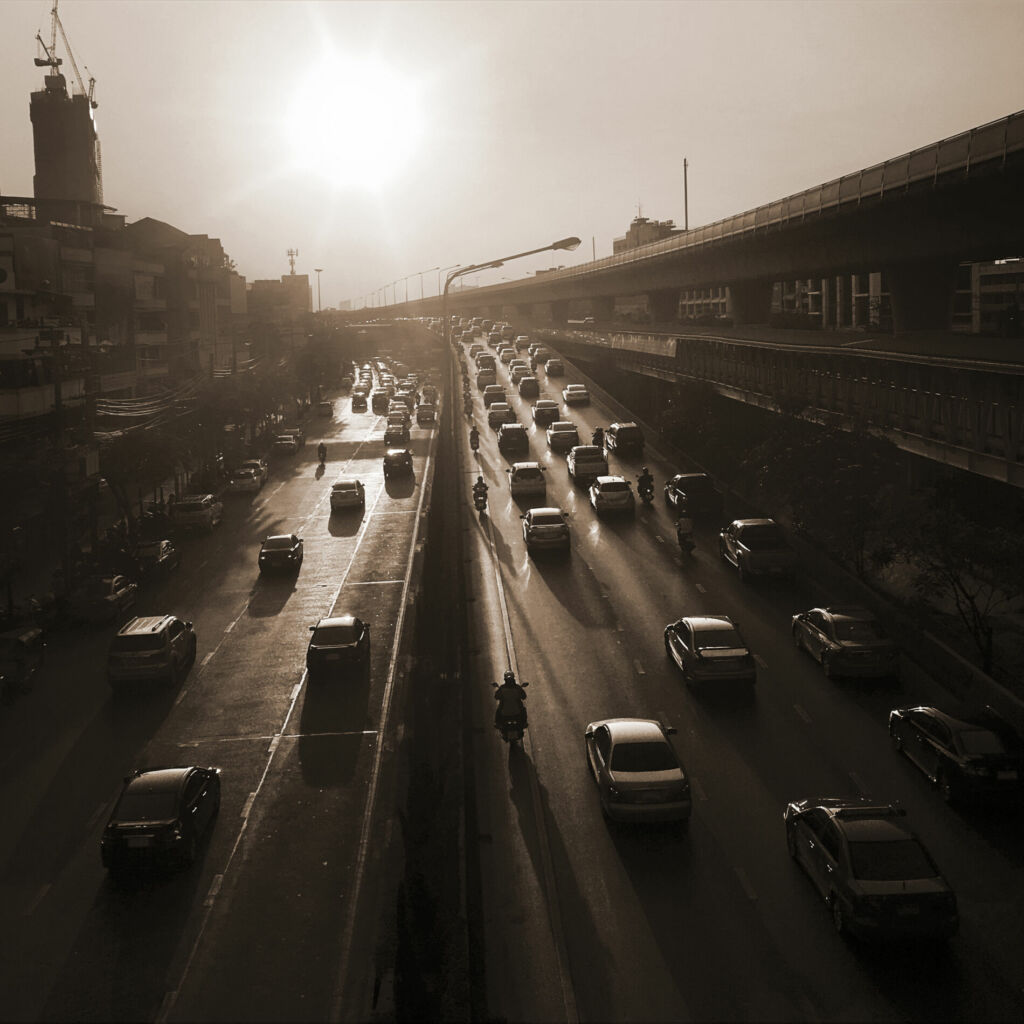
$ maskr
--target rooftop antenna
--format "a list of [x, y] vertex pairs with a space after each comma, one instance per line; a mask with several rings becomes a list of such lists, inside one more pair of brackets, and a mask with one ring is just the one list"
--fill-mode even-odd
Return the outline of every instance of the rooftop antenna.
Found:
[[290, 268], [290, 273], [293, 277], [295, 274], [295, 263], [300, 251], [296, 249], [289, 249], [287, 252], [287, 256], [289, 260]]

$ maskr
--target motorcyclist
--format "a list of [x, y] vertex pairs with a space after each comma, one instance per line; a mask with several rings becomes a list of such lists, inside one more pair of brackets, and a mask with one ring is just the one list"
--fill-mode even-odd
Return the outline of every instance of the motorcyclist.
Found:
[[525, 707], [526, 694], [524, 688], [518, 684], [512, 670], [506, 670], [504, 674], [503, 683], [497, 688], [494, 696], [498, 704], [495, 715], [495, 726], [500, 730], [505, 722], [513, 722], [521, 730], [527, 728], [527, 715]]
[[479, 448], [479, 432], [475, 425], [471, 427], [469, 434], [469, 439], [472, 450], [475, 451]]
[[325, 462], [327, 452], [326, 445], [322, 440], [318, 445], [317, 451], [320, 462]]
[[488, 488], [481, 474], [477, 479], [473, 486], [473, 495], [474, 499], [482, 498], [485, 504], [486, 502]]
[[638, 477], [638, 491], [642, 494], [646, 491], [653, 491], [654, 479], [647, 466], [643, 466], [641, 473]]
[[686, 510], [682, 510], [680, 515], [676, 523], [676, 528], [677, 540], [681, 549], [690, 549], [694, 548], [693, 531], [694, 527], [693, 522]]
[[602, 427], [598, 426], [593, 432], [591, 442], [594, 446], [603, 447], [604, 439], [604, 432]]

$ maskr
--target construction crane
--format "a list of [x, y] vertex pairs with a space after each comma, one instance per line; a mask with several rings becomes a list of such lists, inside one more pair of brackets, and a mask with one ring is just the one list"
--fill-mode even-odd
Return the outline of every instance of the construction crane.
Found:
[[85, 86], [71, 47], [58, 13], [58, 0], [53, 0], [50, 41], [49, 47], [41, 37], [41, 33], [37, 32], [36, 38], [45, 53], [45, 58], [36, 56], [34, 62], [37, 67], [51, 67], [55, 75], [60, 75], [59, 69], [63, 62], [56, 54], [56, 39], [58, 28], [74, 72], [79, 91], [82, 95], [87, 96], [91, 108], [96, 109], [98, 105], [94, 98], [95, 86], [95, 78], [90, 76], [88, 90]]

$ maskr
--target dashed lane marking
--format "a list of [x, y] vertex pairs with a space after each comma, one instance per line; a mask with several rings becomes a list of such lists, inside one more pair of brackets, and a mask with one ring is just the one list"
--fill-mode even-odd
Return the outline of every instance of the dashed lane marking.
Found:
[[754, 654], [754, 659], [757, 665], [763, 669], [767, 669], [767, 665], [762, 657], [758, 654]]
[[811, 724], [812, 720], [811, 717], [805, 709], [799, 704], [794, 704], [793, 707], [796, 714], [805, 724]]
[[638, 675], [646, 675], [645, 671], [639, 659], [634, 659], [633, 661], [634, 667]]
[[697, 590], [701, 593], [706, 593], [706, 588], [699, 582], [695, 584]]
[[215, 899], [221, 888], [224, 877], [222, 873], [218, 873], [214, 877], [211, 883], [204, 905], [208, 907], [212, 906]]
[[758, 899], [757, 895], [746, 873], [742, 867], [735, 866], [734, 870], [743, 889], [749, 900], [753, 902]]
[[232, 631], [238, 620], [237, 619], [229, 623], [223, 632], [228, 633]]
[[212, 651], [207, 653], [204, 657], [201, 662], [201, 667], [205, 667], [213, 657], [215, 652]]
[[256, 798], [256, 792], [250, 792], [243, 807], [240, 817], [247, 818], [251, 810], [253, 804]]
[[24, 912], [24, 916], [31, 916], [49, 892], [53, 883], [47, 882], [41, 886]]

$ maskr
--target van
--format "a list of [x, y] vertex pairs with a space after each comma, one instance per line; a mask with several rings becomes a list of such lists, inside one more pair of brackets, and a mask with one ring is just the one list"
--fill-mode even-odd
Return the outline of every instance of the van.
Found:
[[606, 430], [604, 436], [605, 450], [623, 457], [642, 457], [644, 450], [645, 439], [641, 429], [635, 422], [617, 422], [611, 424]]
[[112, 641], [108, 654], [107, 676], [112, 689], [126, 682], [157, 680], [172, 684], [180, 679], [189, 665], [195, 660], [197, 642], [192, 623], [170, 615], [135, 617], [122, 627]]

